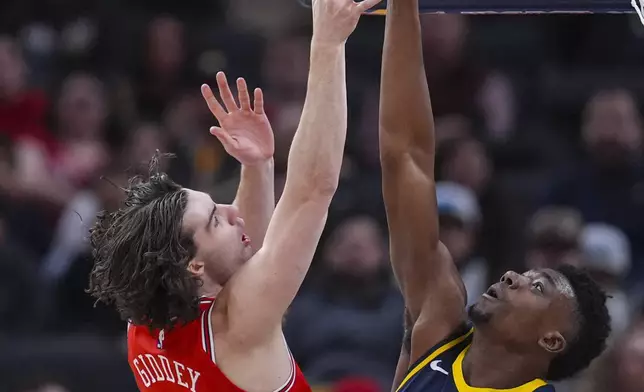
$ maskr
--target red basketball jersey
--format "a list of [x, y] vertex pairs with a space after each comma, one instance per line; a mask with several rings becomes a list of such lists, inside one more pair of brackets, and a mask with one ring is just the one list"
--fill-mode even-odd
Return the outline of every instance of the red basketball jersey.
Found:
[[[244, 392], [227, 378], [218, 367], [215, 361], [214, 342], [210, 320], [214, 299], [202, 298], [200, 302], [200, 318], [183, 326], [178, 326], [170, 331], [151, 331], [145, 326], [128, 325], [128, 360], [140, 391], [163, 392]], [[311, 389], [291, 355], [292, 365], [291, 374], [288, 381], [275, 392], [310, 392]]]

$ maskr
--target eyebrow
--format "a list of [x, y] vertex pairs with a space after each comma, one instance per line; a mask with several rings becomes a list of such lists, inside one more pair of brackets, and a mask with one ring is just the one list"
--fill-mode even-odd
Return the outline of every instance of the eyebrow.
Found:
[[540, 273], [539, 274], [544, 277], [552, 286], [557, 287], [556, 281], [555, 280], [552, 276], [552, 275], [544, 271], [540, 271]]
[[215, 213], [217, 209], [217, 205], [215, 203], [209, 215], [209, 217], [205, 227], [206, 230], [210, 230], [211, 224], [214, 217]]

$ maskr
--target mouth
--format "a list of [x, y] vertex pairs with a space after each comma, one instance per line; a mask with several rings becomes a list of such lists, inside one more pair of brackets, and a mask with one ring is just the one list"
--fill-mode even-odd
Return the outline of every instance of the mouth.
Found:
[[244, 245], [249, 245], [251, 242], [251, 240], [249, 236], [244, 233], [243, 233], [241, 237], [241, 240]]
[[492, 300], [500, 300], [499, 293], [495, 287], [493, 286], [491, 286], [483, 295], [484, 298]]

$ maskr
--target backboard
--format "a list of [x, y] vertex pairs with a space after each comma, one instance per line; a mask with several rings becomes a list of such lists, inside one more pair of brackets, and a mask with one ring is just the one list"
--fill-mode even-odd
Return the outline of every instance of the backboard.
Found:
[[[421, 11], [425, 13], [491, 13], [538, 13], [542, 12], [553, 13], [627, 13], [634, 12], [634, 8], [638, 8], [635, 0], [419, 0]], [[385, 0], [369, 12], [376, 15], [385, 13], [387, 0]], [[306, 6], [310, 6], [312, 0], [297, 0]]]
[[[419, 0], [421, 11], [428, 13], [452, 12], [455, 13], [529, 13], [548, 12], [571, 13], [615, 13], [634, 12], [630, 0]], [[386, 7], [386, 1], [384, 1], [376, 7], [376, 13], [382, 13], [378, 10], [384, 10]]]

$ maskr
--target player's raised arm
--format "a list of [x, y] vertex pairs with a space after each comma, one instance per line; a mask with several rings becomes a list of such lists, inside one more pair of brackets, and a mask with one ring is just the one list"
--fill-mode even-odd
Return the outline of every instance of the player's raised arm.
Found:
[[314, 0], [313, 5], [313, 36], [311, 44], [311, 60], [307, 94], [301, 119], [290, 150], [287, 175], [284, 191], [269, 225], [264, 245], [252, 259], [248, 261], [229, 283], [227, 293], [221, 293], [227, 297], [229, 331], [244, 339], [243, 344], [253, 346], [268, 338], [272, 338], [281, 327], [282, 317], [296, 294], [309, 267], [326, 220], [328, 207], [337, 187], [342, 160], [347, 126], [347, 101], [345, 71], [345, 41], [355, 28], [361, 13], [380, 0], [372, 0], [356, 3], [351, 0]]
[[[423, 334], [423, 339], [432, 344], [443, 338], [463, 320], [465, 299], [463, 285], [448, 253], [439, 240], [437, 206], [434, 173], [435, 145], [433, 117], [423, 62], [418, 0], [390, 0], [388, 4], [383, 55], [380, 106], [380, 153], [383, 177], [383, 192], [389, 228], [391, 258], [395, 274], [404, 296], [411, 324], [415, 328], [420, 316], [423, 322], [431, 323], [432, 332]], [[412, 361], [421, 354], [412, 347]]]

